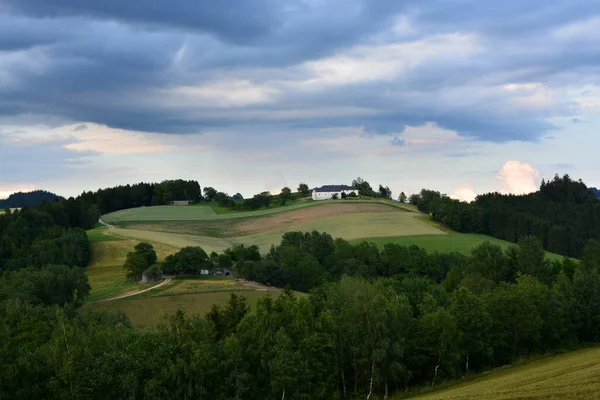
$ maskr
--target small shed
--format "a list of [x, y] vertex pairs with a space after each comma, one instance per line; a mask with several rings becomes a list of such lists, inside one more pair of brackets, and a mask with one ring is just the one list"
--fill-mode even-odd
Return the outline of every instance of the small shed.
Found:
[[171, 201], [171, 205], [182, 206], [187, 206], [191, 204], [191, 200], [173, 200], [175, 201]]

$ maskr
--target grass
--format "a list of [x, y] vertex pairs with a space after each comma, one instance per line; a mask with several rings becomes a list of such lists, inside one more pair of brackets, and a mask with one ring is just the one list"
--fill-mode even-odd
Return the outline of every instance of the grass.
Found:
[[178, 248], [186, 246], [200, 246], [207, 252], [215, 251], [219, 252], [235, 244], [257, 245], [262, 252], [267, 252], [271, 246], [279, 244], [284, 233], [290, 231], [299, 231], [308, 232], [314, 230], [328, 233], [335, 237], [339, 237], [351, 240], [369, 237], [382, 237], [424, 235], [447, 235], [443, 232], [417, 219], [418, 214], [399, 212], [385, 212], [383, 213], [368, 213], [341, 215], [293, 225], [285, 228], [270, 230], [256, 234], [237, 237], [223, 238], [142, 230], [115, 228], [111, 232], [126, 238], [160, 244], [167, 246]]
[[376, 203], [385, 204], [403, 210], [414, 211], [412, 206], [399, 203], [388, 200], [362, 198], [358, 200], [316, 201], [311, 200], [301, 201], [297, 201], [290, 205], [282, 206], [273, 206], [267, 209], [262, 209], [254, 211], [240, 211], [230, 210], [231, 212], [217, 205], [208, 204], [204, 204], [192, 206], [162, 206], [142, 207], [122, 210], [107, 214], [102, 217], [105, 222], [112, 224], [117, 224], [134, 221], [138, 222], [143, 221], [199, 221], [222, 220], [237, 218], [247, 218], [258, 217], [275, 214], [287, 211], [302, 209], [307, 207], [320, 206], [331, 204], [354, 203]]
[[[487, 241], [494, 245], [498, 245], [504, 249], [516, 244], [482, 234], [468, 234], [449, 231], [447, 235], [429, 235], [390, 237], [382, 237], [352, 240], [354, 244], [364, 241], [370, 242], [375, 244], [380, 248], [389, 243], [397, 244], [406, 246], [415, 245], [423, 248], [429, 252], [437, 251], [441, 253], [454, 252], [458, 252], [466, 255], [470, 255], [473, 248]], [[546, 252], [546, 257], [551, 260], [563, 260], [564, 256], [559, 255], [554, 253]]]
[[[113, 297], [129, 292], [139, 291], [152, 285], [145, 285], [133, 283], [126, 280], [125, 272], [123, 266], [127, 253], [133, 251], [133, 247], [139, 242], [134, 240], [119, 240], [117, 241], [103, 241], [91, 243], [91, 262], [87, 269], [88, 280], [91, 287], [91, 291], [87, 301], [92, 302]], [[163, 259], [168, 255], [176, 252], [176, 249], [159, 244], [154, 244], [159, 259]]]
[[[159, 322], [161, 313], [173, 313], [179, 309], [183, 310], [187, 315], [203, 314], [210, 310], [211, 306], [215, 304], [223, 306], [229, 300], [231, 291], [217, 291], [213, 292], [173, 295], [162, 295], [138, 298], [136, 297], [100, 303], [92, 304], [91, 307], [96, 310], [103, 311], [122, 311], [128, 315], [134, 327], [139, 328], [143, 328], [151, 326]], [[249, 305], [252, 309], [259, 299], [269, 294], [276, 298], [281, 291], [278, 289], [270, 289], [265, 291], [253, 290], [249, 290], [241, 293], [235, 292], [243, 296], [247, 299]]]
[[593, 348], [568, 353], [532, 362], [528, 364], [494, 371], [482, 377], [466, 382], [457, 384], [447, 389], [437, 391], [411, 398], [423, 400], [442, 400], [476, 399], [509, 400], [526, 399], [530, 400], [561, 399], [588, 400], [600, 398], [600, 348]]
[[252, 291], [253, 289], [244, 285], [238, 281], [230, 278], [219, 276], [199, 276], [197, 277], [179, 277], [175, 278], [168, 284], [154, 290], [137, 295], [133, 298], [137, 299], [160, 296], [169, 296], [189, 294], [200, 293], [223, 292]]
[[235, 218], [244, 218], [268, 215], [284, 211], [298, 209], [318, 205], [319, 203], [315, 201], [307, 201], [283, 207], [277, 207], [253, 211], [244, 211], [240, 212], [236, 211], [229, 213], [216, 213], [214, 208], [220, 209], [217, 205], [179, 206], [160, 206], [133, 208], [119, 211], [107, 214], [102, 217], [105, 222], [112, 224], [128, 221], [149, 221], [170, 220], [174, 221], [181, 220], [190, 221], [217, 220]]
[[90, 243], [104, 242], [111, 241], [119, 241], [124, 239], [117, 237], [110, 235], [105, 234], [106, 229], [108, 228], [100, 226], [86, 231], [87, 236]]

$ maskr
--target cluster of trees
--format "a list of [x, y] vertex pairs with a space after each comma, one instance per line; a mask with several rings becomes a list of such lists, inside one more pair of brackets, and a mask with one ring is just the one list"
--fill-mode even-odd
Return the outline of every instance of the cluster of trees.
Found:
[[351, 186], [357, 188], [360, 196], [376, 197], [380, 198], [391, 199], [392, 195], [391, 191], [388, 186], [379, 185], [378, 191], [376, 191], [372, 188], [368, 182], [359, 177], [353, 181]]
[[542, 183], [539, 191], [526, 195], [504, 195], [497, 193], [480, 195], [471, 203], [461, 202], [450, 198], [439, 192], [425, 189], [410, 197], [410, 202], [418, 206], [419, 210], [431, 214], [432, 218], [459, 232], [472, 232], [485, 234], [516, 243], [523, 236], [536, 236], [547, 251], [567, 256], [580, 257], [587, 242], [591, 239], [600, 239], [600, 202], [592, 191], [581, 181], [573, 181], [567, 174], [563, 178], [556, 175], [552, 181]]
[[310, 196], [311, 191], [305, 183], [300, 183], [295, 194], [289, 187], [284, 187], [279, 194], [274, 195], [267, 191], [262, 192], [247, 199], [243, 199], [242, 195], [238, 193], [234, 196], [230, 196], [226, 193], [218, 191], [211, 187], [204, 187], [204, 200], [211, 201], [217, 202], [220, 206], [238, 210], [246, 210], [251, 211], [263, 208], [268, 208], [273, 205], [285, 205], [287, 202], [296, 200], [300, 198]]
[[145, 206], [165, 205], [175, 200], [188, 200], [195, 202], [202, 200], [202, 194], [199, 182], [191, 180], [189, 181], [178, 179], [176, 180], [168, 180], [158, 183], [139, 183], [132, 185], [123, 185], [105, 189], [101, 189], [95, 192], [84, 192], [79, 196], [73, 200], [87, 206], [96, 205], [102, 215], [103, 214], [123, 209]]
[[8, 198], [4, 199], [0, 199], [0, 209], [20, 208], [38, 205], [45, 201], [64, 200], [62, 197], [50, 192], [42, 190], [35, 190], [35, 191], [23, 193], [24, 192], [19, 192], [11, 194]]
[[[163, 317], [158, 325], [143, 331], [134, 330], [124, 315], [92, 312], [75, 313], [71, 306], [58, 307], [47, 297], [31, 302], [9, 293], [0, 304], [0, 393], [12, 399], [106, 398], [163, 399], [200, 398], [223, 399], [307, 398], [317, 399], [375, 397], [462, 376], [514, 361], [518, 356], [559, 350], [600, 339], [600, 242], [590, 241], [579, 265], [568, 260], [548, 262], [536, 238], [528, 238], [506, 252], [487, 243], [468, 256], [428, 253], [416, 247], [388, 246], [380, 251], [365, 244], [354, 246], [316, 232], [308, 235], [293, 232], [266, 259], [261, 261], [252, 247], [234, 247], [226, 253], [239, 264], [271, 262], [277, 252], [282, 259], [299, 252], [303, 264], [323, 265], [326, 276], [305, 296], [299, 297], [287, 289], [276, 299], [266, 296], [250, 309], [244, 297], [233, 295], [224, 307], [215, 306], [205, 315], [187, 316], [181, 311]], [[334, 279], [334, 270], [348, 264], [353, 265]], [[336, 258], [344, 260], [334, 267]]]

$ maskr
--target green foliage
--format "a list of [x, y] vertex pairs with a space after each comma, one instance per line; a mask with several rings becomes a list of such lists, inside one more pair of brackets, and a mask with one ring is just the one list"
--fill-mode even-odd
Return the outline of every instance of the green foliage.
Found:
[[141, 279], [143, 273], [157, 262], [157, 258], [156, 253], [152, 245], [146, 242], [141, 242], [134, 247], [134, 252], [128, 253], [123, 267], [126, 271], [127, 278], [134, 281], [137, 281]]
[[399, 195], [398, 197], [398, 201], [402, 203], [406, 203], [407, 202], [407, 198], [406, 194], [402, 191]]
[[[189, 246], [183, 248], [178, 252], [173, 255], [168, 256], [162, 264], [162, 271], [168, 274], [188, 274], [199, 275], [203, 269], [211, 272], [215, 269], [213, 262], [209, 258], [205, 251], [201, 247], [193, 246]], [[220, 256], [218, 260], [220, 262]]]
[[19, 299], [37, 305], [50, 305], [81, 304], [88, 295], [90, 290], [87, 276], [82, 268], [76, 267], [69, 267], [62, 265], [49, 265], [41, 268], [25, 268], [18, 271], [4, 273], [0, 282], [0, 299]]
[[308, 186], [308, 185], [304, 183], [300, 183], [297, 189], [297, 190], [302, 196], [307, 197], [311, 195], [311, 191]]

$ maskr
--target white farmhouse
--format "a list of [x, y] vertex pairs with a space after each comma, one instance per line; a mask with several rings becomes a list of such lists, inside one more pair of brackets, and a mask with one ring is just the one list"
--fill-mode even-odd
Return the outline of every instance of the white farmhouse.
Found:
[[348, 195], [351, 193], [358, 195], [358, 190], [353, 187], [345, 185], [328, 185], [318, 188], [314, 188], [312, 192], [312, 200], [324, 200], [331, 199], [334, 194], [337, 194], [338, 198], [342, 198], [342, 193]]

